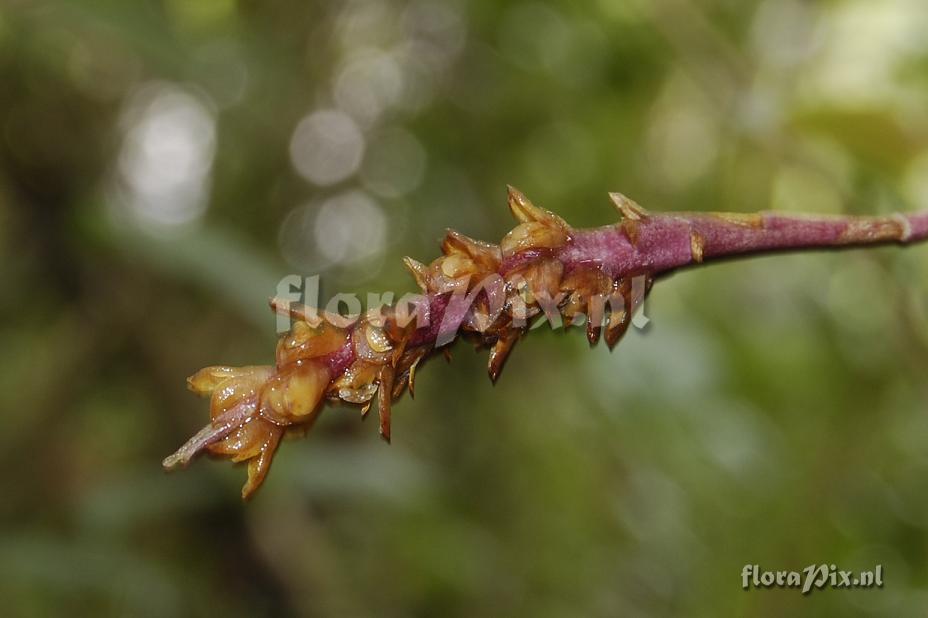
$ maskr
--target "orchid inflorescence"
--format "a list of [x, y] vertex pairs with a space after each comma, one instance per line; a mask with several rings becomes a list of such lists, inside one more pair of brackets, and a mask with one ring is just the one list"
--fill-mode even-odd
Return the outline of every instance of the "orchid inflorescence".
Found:
[[523, 194], [510, 186], [507, 203], [518, 223], [498, 245], [479, 241], [449, 229], [441, 244], [442, 254], [428, 266], [408, 257], [404, 261], [423, 293], [416, 302], [376, 309], [352, 322], [285, 301], [271, 300], [272, 309], [293, 319], [291, 330], [278, 340], [275, 366], [206, 367], [187, 379], [190, 390], [210, 398], [210, 422], [162, 464], [167, 469], [185, 466], [202, 452], [248, 464], [248, 478], [241, 495], [247, 500], [263, 483], [281, 438], [287, 433], [304, 432], [316, 421], [326, 399], [359, 406], [364, 418], [376, 397], [381, 436], [389, 443], [391, 432], [391, 405], [407, 388], [414, 397], [416, 370], [423, 361], [462, 336], [489, 350], [488, 373], [495, 382], [515, 342], [540, 319], [572, 325], [583, 323], [591, 346], [603, 338], [611, 349], [622, 338], [657, 276], [714, 258], [784, 250], [916, 242], [928, 239], [928, 212], [877, 217], [821, 217], [759, 213], [750, 215], [727, 213], [650, 213], [619, 193], [609, 194], [621, 217], [619, 223], [592, 229], [574, 229], [557, 215], [532, 204]]

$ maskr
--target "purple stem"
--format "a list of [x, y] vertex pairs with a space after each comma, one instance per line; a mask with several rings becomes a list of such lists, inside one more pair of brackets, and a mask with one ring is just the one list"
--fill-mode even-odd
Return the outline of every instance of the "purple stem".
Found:
[[900, 214], [883, 217], [828, 217], [794, 216], [769, 213], [746, 215], [695, 213], [653, 214], [639, 221], [627, 221], [622, 224], [586, 230], [577, 230], [569, 243], [557, 255], [566, 266], [599, 265], [613, 278], [642, 274], [655, 275], [713, 258], [757, 254], [775, 251], [844, 247], [894, 243], [905, 244], [928, 240], [928, 211], [905, 216]]

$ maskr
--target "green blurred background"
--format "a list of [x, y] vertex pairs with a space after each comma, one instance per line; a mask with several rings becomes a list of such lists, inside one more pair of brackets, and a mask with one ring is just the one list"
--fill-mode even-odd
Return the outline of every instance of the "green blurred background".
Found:
[[[165, 0], [4, 1], [0, 12], [0, 333], [0, 596], [3, 615], [257, 616], [647, 616], [922, 616], [928, 603], [928, 247], [770, 257], [683, 273], [657, 285], [648, 305], [651, 327], [631, 333], [612, 355], [603, 347], [590, 351], [581, 332], [539, 329], [519, 345], [496, 388], [485, 378], [485, 356], [458, 345], [453, 363], [431, 362], [420, 376], [418, 398], [397, 404], [391, 448], [350, 408], [329, 409], [308, 439], [284, 444], [267, 484], [250, 505], [238, 502], [245, 470], [206, 460], [177, 475], [162, 474], [160, 461], [206, 421], [207, 404], [185, 391], [185, 377], [203, 365], [271, 362], [276, 332], [265, 301], [285, 274], [321, 274], [325, 293], [413, 290], [400, 256], [432, 259], [445, 226], [495, 241], [512, 225], [504, 203], [506, 182], [578, 226], [615, 221], [606, 193], [620, 189], [650, 209], [880, 213], [928, 207], [928, 5], [921, 0], [673, 0], [524, 2]], [[852, 570], [884, 565], [883, 590], [741, 590], [742, 565], [795, 570], [821, 561]]]

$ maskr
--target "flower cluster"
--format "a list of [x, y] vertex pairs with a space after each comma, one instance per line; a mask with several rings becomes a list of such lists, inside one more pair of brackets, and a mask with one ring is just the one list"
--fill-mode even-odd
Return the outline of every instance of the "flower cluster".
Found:
[[264, 481], [281, 438], [288, 433], [305, 432], [318, 417], [325, 399], [359, 406], [363, 418], [376, 397], [381, 436], [389, 442], [391, 434], [391, 405], [407, 388], [414, 396], [416, 371], [422, 361], [462, 336], [489, 350], [488, 374], [495, 381], [515, 343], [539, 318], [567, 325], [585, 323], [588, 340], [594, 346], [602, 336], [610, 349], [623, 337], [656, 276], [715, 257], [775, 250], [918, 241], [928, 238], [928, 213], [905, 216], [815, 218], [774, 215], [688, 214], [652, 215], [621, 194], [610, 194], [622, 220], [617, 224], [586, 230], [576, 230], [555, 214], [536, 206], [510, 186], [507, 204], [518, 223], [497, 245], [478, 241], [450, 229], [441, 243], [442, 255], [427, 265], [407, 257], [405, 263], [423, 293], [423, 302], [412, 312], [400, 304], [372, 311], [352, 323], [275, 300], [271, 308], [292, 318], [292, 329], [278, 341], [275, 366], [205, 368], [187, 380], [192, 391], [210, 397], [211, 422], [162, 464], [169, 469], [186, 465], [201, 452], [248, 464], [248, 479], [241, 494], [247, 499]]

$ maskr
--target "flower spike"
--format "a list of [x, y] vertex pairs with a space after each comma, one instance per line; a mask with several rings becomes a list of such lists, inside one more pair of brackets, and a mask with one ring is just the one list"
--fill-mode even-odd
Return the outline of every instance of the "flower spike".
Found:
[[387, 443], [391, 440], [392, 403], [407, 389], [413, 397], [417, 370], [423, 360], [440, 353], [450, 360], [449, 343], [462, 336], [490, 350], [487, 374], [495, 382], [516, 342], [541, 317], [568, 326], [584, 322], [591, 347], [603, 338], [610, 350], [623, 338], [656, 278], [682, 268], [726, 257], [775, 251], [914, 243], [928, 240], [928, 212], [877, 217], [831, 217], [797, 216], [768, 212], [748, 215], [735, 213], [651, 213], [620, 193], [609, 194], [622, 219], [617, 224], [591, 229], [573, 229], [560, 216], [534, 205], [518, 190], [509, 186], [507, 203], [518, 224], [497, 245], [479, 241], [449, 229], [441, 244], [442, 255], [428, 265], [407, 257], [403, 261], [423, 293], [419, 314], [412, 320], [396, 306], [354, 321], [285, 301], [271, 300], [271, 309], [292, 319], [292, 329], [278, 340], [274, 366], [205, 368], [187, 379], [192, 392], [210, 397], [210, 422], [162, 464], [167, 470], [184, 467], [201, 452], [247, 464], [248, 478], [241, 495], [249, 499], [265, 480], [282, 436], [305, 432], [318, 417], [326, 400], [359, 406], [363, 419], [376, 396], [380, 434]]

